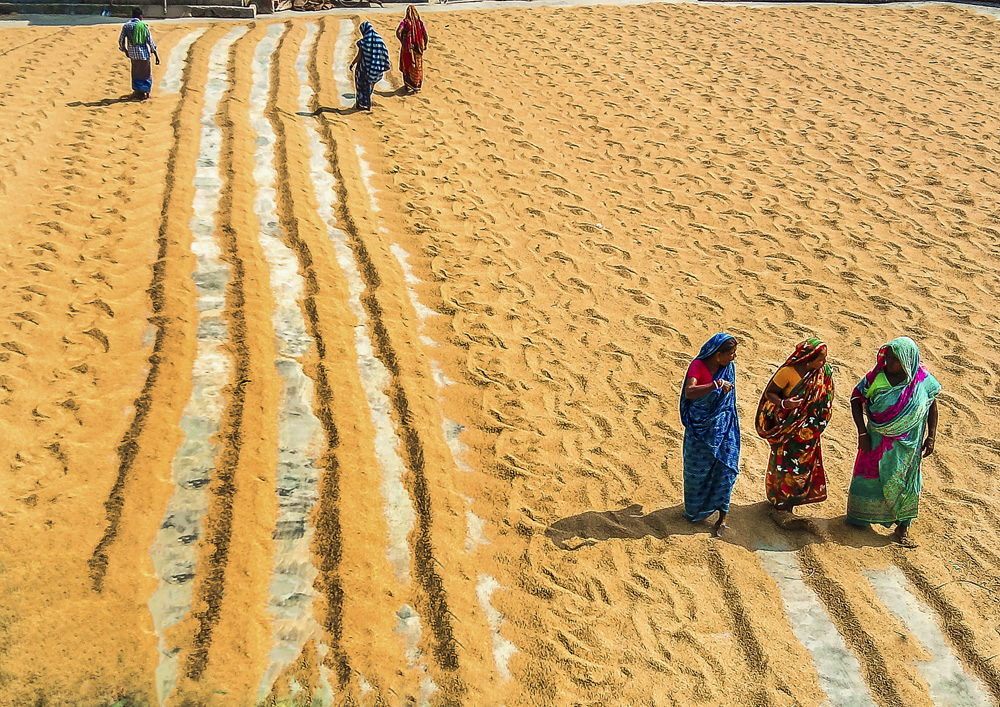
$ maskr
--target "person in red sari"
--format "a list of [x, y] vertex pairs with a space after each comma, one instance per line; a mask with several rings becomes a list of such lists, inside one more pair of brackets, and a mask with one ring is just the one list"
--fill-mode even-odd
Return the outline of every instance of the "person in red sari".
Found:
[[400, 67], [406, 89], [413, 93], [419, 92], [422, 84], [423, 62], [423, 53], [427, 50], [428, 40], [426, 29], [417, 12], [415, 6], [411, 5], [407, 8], [405, 17], [397, 29], [396, 35], [401, 44], [400, 55]]

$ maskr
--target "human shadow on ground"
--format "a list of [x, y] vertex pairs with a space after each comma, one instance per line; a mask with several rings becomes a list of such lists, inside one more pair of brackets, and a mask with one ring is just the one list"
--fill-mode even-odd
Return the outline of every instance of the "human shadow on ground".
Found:
[[[809, 544], [831, 542], [854, 548], [887, 546], [892, 543], [891, 538], [874, 530], [857, 528], [847, 524], [843, 514], [831, 519], [775, 513], [773, 507], [766, 500], [758, 503], [732, 506], [727, 519], [727, 529], [720, 540], [754, 551], [763, 548], [776, 548], [798, 550]], [[642, 505], [634, 504], [618, 510], [589, 511], [555, 521], [544, 533], [557, 548], [571, 551], [611, 539], [639, 539], [647, 537], [662, 539], [677, 535], [711, 534], [715, 516], [700, 523], [692, 523], [683, 518], [683, 504], [644, 513]]]
[[374, 91], [375, 95], [385, 98], [389, 98], [410, 95], [405, 86], [405, 85], [389, 91], [379, 90]]
[[65, 105], [68, 107], [106, 107], [117, 104], [136, 102], [143, 102], [131, 93], [128, 93], [116, 98], [106, 98], [91, 102], [77, 101], [70, 102]]
[[323, 114], [330, 113], [340, 115], [349, 115], [357, 113], [368, 112], [353, 106], [339, 108], [320, 106], [314, 111], [297, 111], [295, 115], [308, 118], [316, 118]]

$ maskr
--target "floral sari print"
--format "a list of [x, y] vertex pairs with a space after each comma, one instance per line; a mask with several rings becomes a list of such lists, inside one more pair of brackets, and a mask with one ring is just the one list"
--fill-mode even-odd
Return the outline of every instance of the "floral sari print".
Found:
[[[767, 498], [775, 507], [784, 508], [825, 501], [827, 497], [827, 486], [823, 466], [820, 436], [830, 421], [834, 392], [834, 385], [831, 367], [825, 364], [821, 369], [808, 372], [790, 392], [789, 397], [801, 397], [804, 401], [799, 407], [784, 410], [775, 405], [762, 393], [755, 418], [757, 434], [771, 444], [771, 452], [765, 481]], [[811, 338], [800, 343], [781, 368], [790, 367], [810, 360], [826, 351], [826, 345], [817, 339]]]
[[[852, 395], [852, 400], [860, 398], [868, 417], [867, 429], [872, 452], [858, 452], [848, 502], [847, 521], [860, 525], [877, 523], [889, 526], [893, 523], [907, 524], [917, 516], [922, 485], [921, 464], [921, 450], [927, 418], [933, 403], [941, 388], [937, 380], [921, 365], [917, 345], [909, 337], [901, 337], [880, 348], [875, 367], [859, 382]], [[884, 373], [886, 352], [890, 349], [897, 356], [906, 374], [905, 380], [894, 386], [889, 383]]]

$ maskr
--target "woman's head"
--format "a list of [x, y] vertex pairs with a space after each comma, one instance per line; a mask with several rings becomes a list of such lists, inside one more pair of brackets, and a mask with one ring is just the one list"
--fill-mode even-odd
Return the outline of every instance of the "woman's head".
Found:
[[884, 355], [885, 369], [888, 374], [894, 375], [901, 375], [905, 373], [903, 366], [899, 358], [891, 347], [887, 347]]
[[811, 359], [807, 360], [807, 367], [812, 370], [818, 370], [824, 367], [827, 361], [827, 350], [824, 345]]
[[826, 364], [827, 356], [827, 348], [826, 344], [816, 338], [810, 338], [800, 343], [790, 359], [789, 363], [794, 364], [804, 364], [808, 370], [819, 370]]
[[882, 356], [886, 373], [893, 376], [903, 375], [908, 381], [915, 375], [919, 366], [919, 351], [915, 342], [908, 337], [899, 337], [883, 347]]
[[718, 364], [723, 367], [729, 365], [736, 358], [738, 343], [735, 338], [730, 337], [722, 344], [713, 356]]
[[700, 360], [717, 364], [721, 367], [727, 366], [735, 359], [737, 344], [735, 338], [728, 334], [724, 333], [718, 333], [708, 340], [702, 347], [697, 356]]

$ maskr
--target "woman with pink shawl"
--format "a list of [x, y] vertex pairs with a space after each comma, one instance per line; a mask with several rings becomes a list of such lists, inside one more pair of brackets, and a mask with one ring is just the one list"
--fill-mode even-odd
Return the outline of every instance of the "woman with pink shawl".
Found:
[[917, 515], [922, 484], [921, 460], [934, 452], [938, 419], [937, 396], [941, 389], [940, 383], [921, 365], [917, 344], [909, 337], [900, 337], [883, 346], [878, 353], [876, 365], [857, 385], [851, 399], [853, 417], [858, 430], [859, 448], [848, 500], [847, 523], [862, 526], [877, 523], [887, 526], [896, 525], [894, 537], [899, 542], [908, 542], [908, 528]]

